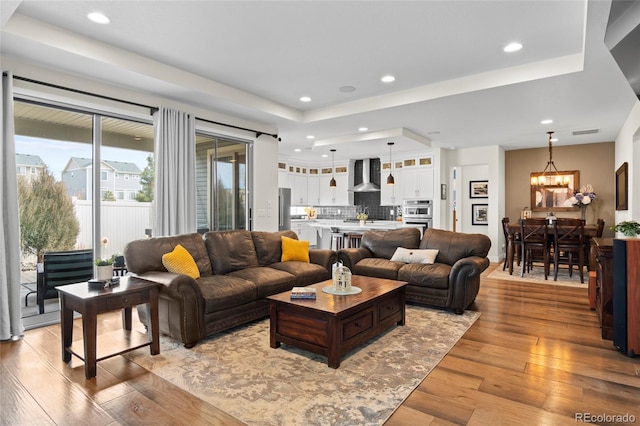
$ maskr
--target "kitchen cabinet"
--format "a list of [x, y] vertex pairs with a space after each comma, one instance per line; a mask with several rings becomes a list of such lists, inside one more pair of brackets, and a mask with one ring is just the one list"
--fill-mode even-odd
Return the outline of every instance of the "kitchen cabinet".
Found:
[[291, 188], [289, 180], [289, 175], [287, 171], [285, 170], [280, 170], [279, 168], [278, 173], [278, 187], [281, 188]]
[[309, 175], [307, 179], [308, 179], [307, 184], [307, 200], [308, 204], [312, 206], [316, 206], [320, 204], [320, 177], [317, 175]]
[[304, 205], [308, 204], [307, 198], [308, 192], [307, 183], [308, 185], [308, 179], [306, 175], [298, 174], [293, 175], [292, 200], [292, 205]]
[[346, 166], [336, 166], [336, 171], [334, 176], [336, 181], [336, 188], [329, 187], [329, 183], [332, 175], [330, 168], [326, 169], [322, 169], [322, 173], [319, 179], [319, 205], [327, 206], [336, 205], [338, 206], [349, 205], [349, 194], [348, 190], [349, 178]]
[[402, 169], [402, 190], [403, 198], [409, 198], [434, 199], [434, 172], [431, 161], [431, 157], [425, 157], [423, 158], [404, 160], [404, 165]]
[[394, 206], [402, 204], [402, 202], [404, 195], [403, 191], [402, 162], [397, 162], [392, 174], [394, 175], [395, 185], [389, 185], [386, 183], [389, 175], [389, 163], [383, 163], [381, 169], [380, 188], [381, 190], [380, 205], [387, 206]]
[[595, 304], [601, 328], [601, 338], [609, 340], [613, 340], [613, 239], [609, 238], [592, 238], [591, 245], [591, 249], [596, 262], [596, 275]]
[[309, 241], [311, 247], [315, 247], [317, 244], [317, 228], [313, 227], [305, 220], [299, 221], [294, 220], [291, 225], [291, 229], [297, 234], [299, 240]]

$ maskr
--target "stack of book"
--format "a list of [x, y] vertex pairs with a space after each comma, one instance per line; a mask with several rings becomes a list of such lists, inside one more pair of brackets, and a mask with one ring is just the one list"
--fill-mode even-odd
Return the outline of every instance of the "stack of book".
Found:
[[290, 298], [292, 299], [316, 299], [316, 289], [309, 287], [292, 287]]

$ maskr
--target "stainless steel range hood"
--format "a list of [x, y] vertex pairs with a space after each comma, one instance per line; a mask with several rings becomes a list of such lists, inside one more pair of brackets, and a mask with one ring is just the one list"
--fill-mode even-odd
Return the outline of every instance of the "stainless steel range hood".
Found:
[[357, 185], [353, 188], [353, 192], [379, 192], [380, 188], [375, 184], [371, 182], [370, 173], [371, 165], [370, 159], [366, 158], [368, 159], [363, 159], [362, 182], [361, 184]]

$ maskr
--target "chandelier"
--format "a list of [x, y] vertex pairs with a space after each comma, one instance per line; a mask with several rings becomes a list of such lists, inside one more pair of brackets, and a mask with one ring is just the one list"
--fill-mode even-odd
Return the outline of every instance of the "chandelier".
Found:
[[554, 163], [552, 156], [552, 140], [553, 130], [546, 133], [549, 135], [548, 140], [549, 161], [547, 162], [546, 166], [542, 172], [531, 173], [531, 186], [534, 187], [561, 188], [567, 188], [569, 185], [569, 177], [561, 175]]

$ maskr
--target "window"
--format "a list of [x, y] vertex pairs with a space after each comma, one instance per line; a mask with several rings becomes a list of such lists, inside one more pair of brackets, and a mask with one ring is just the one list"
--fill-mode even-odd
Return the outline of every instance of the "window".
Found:
[[[43, 247], [48, 251], [69, 250], [94, 247], [94, 257], [109, 257], [115, 253], [122, 253], [125, 244], [135, 238], [145, 238], [145, 228], [151, 228], [153, 189], [149, 183], [153, 181], [153, 128], [150, 117], [148, 122], [140, 122], [122, 118], [105, 117], [98, 114], [68, 109], [39, 100], [35, 102], [23, 99], [17, 93], [14, 104], [14, 118], [16, 125], [16, 154], [39, 155], [47, 168], [34, 167], [23, 165], [18, 171], [25, 174], [34, 173], [29, 179], [18, 179], [18, 193], [29, 189], [23, 186], [40, 179], [48, 178], [64, 188], [63, 194], [69, 196], [54, 205], [71, 208], [79, 229], [70, 241], [59, 247]], [[97, 206], [93, 204], [94, 194], [94, 130], [101, 134], [100, 160], [105, 161], [123, 162], [138, 173], [147, 172], [146, 179], [141, 179], [123, 189], [112, 187], [113, 182], [108, 182], [109, 170], [98, 170], [100, 183], [96, 188], [100, 195]], [[22, 316], [35, 315], [25, 323], [26, 327], [38, 326], [37, 314], [38, 310], [34, 295], [28, 296], [28, 306]], [[24, 253], [21, 260], [23, 265], [33, 266], [33, 280], [25, 270], [25, 283], [35, 283], [37, 256]], [[45, 306], [45, 320], [59, 304], [52, 298]], [[146, 191], [148, 202], [137, 203], [136, 194], [140, 191]], [[101, 248], [98, 242], [104, 236], [110, 242]], [[55, 230], [70, 229], [75, 226], [48, 227]], [[112, 201], [126, 198], [134, 202], [119, 203]], [[21, 221], [22, 228], [26, 221]]]
[[119, 173], [115, 172], [117, 173], [114, 173], [115, 180], [116, 179], [120, 178], [119, 177]]
[[124, 174], [123, 176], [124, 180], [129, 180], [129, 174]]
[[18, 167], [18, 175], [23, 175], [23, 176], [27, 174], [26, 168], [25, 166], [22, 166]]
[[197, 228], [215, 230], [251, 229], [248, 201], [248, 184], [250, 180], [248, 173], [248, 162], [251, 150], [251, 143], [227, 139], [201, 133], [196, 133], [196, 202]]

